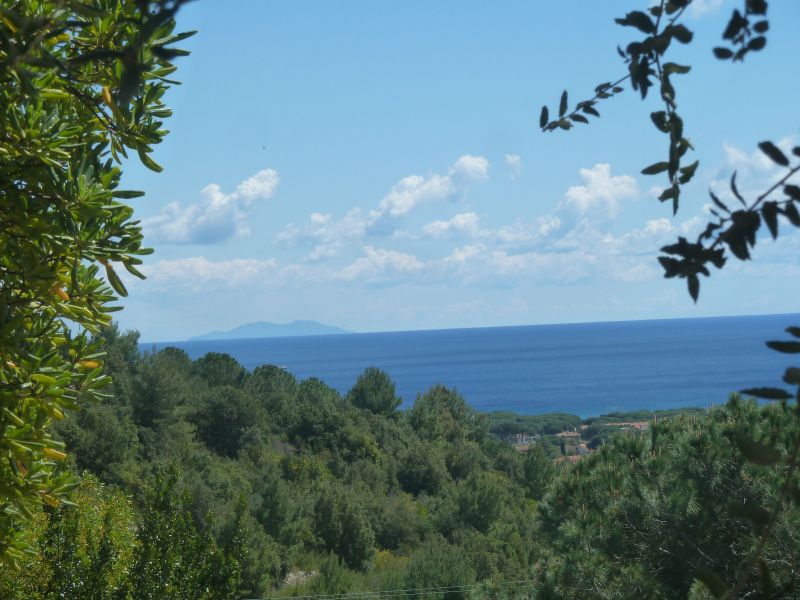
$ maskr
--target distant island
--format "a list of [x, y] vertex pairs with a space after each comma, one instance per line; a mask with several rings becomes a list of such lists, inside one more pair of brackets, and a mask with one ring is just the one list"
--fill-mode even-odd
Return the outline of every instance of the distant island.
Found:
[[188, 341], [222, 340], [235, 339], [283, 337], [321, 335], [353, 333], [342, 328], [317, 322], [312, 320], [296, 320], [289, 323], [279, 324], [268, 322], [255, 322], [242, 325], [227, 331], [215, 331], [189, 338]]

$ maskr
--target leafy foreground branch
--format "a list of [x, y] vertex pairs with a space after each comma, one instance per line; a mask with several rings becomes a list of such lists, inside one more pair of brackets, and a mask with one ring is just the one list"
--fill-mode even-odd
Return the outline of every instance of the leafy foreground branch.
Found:
[[[718, 219], [709, 223], [693, 244], [682, 237], [674, 244], [663, 247], [661, 251], [669, 255], [659, 257], [659, 261], [664, 269], [666, 278], [680, 277], [686, 279], [691, 297], [697, 302], [700, 288], [699, 275], [710, 276], [709, 263], [718, 269], [723, 268], [726, 262], [726, 248], [739, 260], [751, 259], [751, 249], [755, 247], [761, 226], [766, 225], [773, 239], [777, 239], [779, 232], [779, 217], [783, 217], [787, 223], [795, 227], [800, 227], [800, 186], [789, 182], [800, 172], [800, 161], [793, 165], [783, 151], [771, 142], [765, 141], [758, 146], [774, 163], [787, 169], [780, 178], [764, 192], [748, 203], [739, 190], [736, 183], [736, 171], [732, 176], [730, 182], [731, 195], [742, 205], [743, 209], [731, 210], [713, 191], [709, 192], [714, 206], [708, 210]], [[792, 148], [792, 155], [800, 159], [800, 146]], [[775, 200], [772, 195], [782, 192], [783, 197]]]
[[[731, 429], [732, 438], [748, 461], [764, 468], [771, 468], [780, 478], [779, 492], [766, 502], [749, 499], [743, 502], [731, 501], [730, 508], [750, 525], [758, 535], [751, 548], [740, 554], [740, 563], [730, 570], [709, 555], [697, 562], [687, 561], [684, 566], [696, 574], [715, 598], [765, 597], [776, 598], [791, 595], [795, 588], [795, 572], [776, 577], [776, 563], [769, 559], [769, 547], [781, 533], [776, 530], [787, 513], [795, 509], [800, 497], [797, 472], [800, 453], [800, 391], [800, 387], [793, 393], [776, 387], [745, 390], [747, 394], [778, 403], [785, 418], [769, 435], [756, 435], [741, 424]], [[678, 211], [681, 188], [693, 178], [699, 163], [682, 166], [681, 159], [693, 145], [684, 135], [683, 121], [677, 112], [676, 95], [670, 76], [689, 73], [691, 66], [663, 61], [673, 40], [687, 45], [692, 42], [693, 33], [678, 21], [692, 0], [662, 0], [647, 11], [632, 11], [615, 22], [646, 34], [645, 38], [618, 49], [630, 72], [614, 84], [603, 84], [597, 88], [595, 97], [576, 106], [576, 110], [567, 116], [568, 100], [566, 90], [562, 95], [558, 120], [550, 121], [548, 108], [543, 108], [539, 122], [542, 130], [570, 129], [573, 122], [588, 123], [588, 119], [576, 111], [599, 117], [594, 107], [597, 101], [623, 91], [618, 85], [628, 79], [644, 100], [650, 87], [657, 85], [665, 109], [649, 114], [653, 125], [670, 138], [667, 158], [643, 168], [642, 174], [653, 176], [666, 171], [670, 184], [659, 196], [660, 201], [673, 200], [673, 214]], [[700, 275], [710, 276], [709, 264], [720, 270], [726, 265], [728, 251], [740, 260], [749, 260], [763, 224], [774, 240], [778, 238], [780, 221], [800, 228], [800, 188], [796, 183], [800, 165], [772, 142], [764, 141], [758, 147], [773, 163], [786, 170], [769, 188], [749, 202], [738, 189], [735, 171], [730, 180], [730, 193], [742, 206], [734, 211], [711, 190], [711, 214], [715, 217], [693, 243], [682, 237], [675, 243], [662, 248], [663, 255], [658, 258], [666, 278], [686, 278], [689, 295], [697, 302], [700, 289]], [[718, 59], [738, 61], [766, 47], [769, 22], [766, 17], [769, 4], [764, 0], [745, 0], [743, 9], [734, 9], [722, 35], [727, 46], [714, 47], [713, 52]], [[772, 349], [785, 353], [800, 353], [800, 343], [796, 341], [767, 342]], [[787, 385], [800, 386], [800, 368], [789, 368], [783, 376]], [[739, 529], [730, 543], [740, 544], [744, 534]], [[718, 463], [720, 458], [713, 448], [707, 459]], [[787, 333], [800, 338], [800, 328], [790, 327]], [[800, 146], [791, 150], [794, 159], [800, 159]], [[759, 587], [753, 588], [749, 582], [759, 580]]]
[[20, 532], [43, 504], [59, 507], [79, 482], [56, 465], [67, 458], [63, 443], [53, 435], [52, 425], [83, 403], [103, 401], [110, 379], [102, 370], [102, 351], [89, 336], [110, 323], [117, 295], [127, 295], [117, 270], [121, 267], [139, 278], [140, 256], [151, 252], [142, 246], [142, 233], [131, 208], [120, 201], [142, 195], [120, 189], [120, 161], [134, 150], [147, 168], [161, 170], [148, 154], [165, 135], [162, 120], [171, 114], [162, 100], [175, 67], [170, 60], [185, 53], [170, 46], [191, 34], [173, 35], [174, 16], [182, 0], [137, 1], [129, 0], [20, 0], [0, 5], [0, 562], [17, 567], [33, 551]]

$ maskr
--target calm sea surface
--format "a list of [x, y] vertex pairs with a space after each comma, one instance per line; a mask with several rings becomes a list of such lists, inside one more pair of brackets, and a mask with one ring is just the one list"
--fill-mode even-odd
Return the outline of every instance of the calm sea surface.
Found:
[[143, 351], [172, 345], [182, 348], [194, 359], [212, 351], [229, 353], [249, 370], [265, 363], [284, 366], [300, 379], [317, 377], [344, 394], [368, 365], [385, 370], [395, 382], [406, 407], [410, 406], [416, 396], [438, 382], [456, 388], [472, 406], [481, 411], [508, 410], [526, 414], [568, 412], [584, 417], [620, 410], [670, 408], [724, 403], [729, 393], [743, 388], [778, 384], [790, 358], [765, 348], [765, 340], [788, 338], [783, 329], [790, 325], [800, 325], [800, 315], [737, 317], [533, 326], [317, 336], [284, 338], [206, 341], [142, 344]]

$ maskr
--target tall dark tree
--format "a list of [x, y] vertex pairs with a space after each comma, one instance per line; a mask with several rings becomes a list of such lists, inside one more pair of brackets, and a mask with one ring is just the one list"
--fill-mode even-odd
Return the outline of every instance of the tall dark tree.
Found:
[[386, 372], [374, 367], [369, 367], [359, 376], [355, 384], [346, 397], [353, 405], [377, 414], [392, 414], [400, 405], [402, 401], [396, 394], [395, 385]]

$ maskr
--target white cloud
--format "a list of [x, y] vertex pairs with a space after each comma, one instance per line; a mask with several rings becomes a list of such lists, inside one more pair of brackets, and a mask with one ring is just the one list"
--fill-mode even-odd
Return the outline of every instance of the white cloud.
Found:
[[470, 180], [479, 181], [484, 181], [488, 179], [489, 175], [489, 163], [487, 159], [481, 156], [463, 155], [456, 161], [450, 171], [450, 175], [460, 175]]
[[419, 175], [410, 175], [400, 179], [372, 210], [365, 212], [358, 207], [350, 209], [343, 217], [336, 219], [329, 215], [312, 214], [306, 225], [300, 228], [291, 223], [277, 235], [278, 241], [291, 243], [300, 242], [310, 244], [312, 249], [306, 259], [313, 261], [336, 256], [343, 247], [349, 243], [359, 242], [367, 238], [378, 238], [392, 236], [396, 231], [396, 222], [423, 205], [451, 200], [464, 191], [468, 182], [483, 181], [488, 178], [489, 164], [487, 159], [479, 156], [463, 155], [457, 159], [445, 174]]
[[[655, 258], [659, 247], [674, 240], [678, 235], [693, 236], [705, 222], [701, 216], [678, 223], [666, 218], [651, 219], [638, 228], [619, 231], [619, 223], [612, 229], [607, 217], [620, 211], [622, 201], [640, 193], [634, 178], [626, 175], [613, 176], [609, 165], [599, 164], [590, 169], [580, 169], [582, 185], [570, 187], [553, 212], [539, 216], [531, 222], [518, 221], [495, 227], [484, 227], [475, 211], [458, 212], [449, 218], [429, 222], [416, 232], [398, 232], [395, 222], [425, 203], [439, 202], [460, 193], [466, 180], [480, 180], [488, 171], [488, 163], [478, 157], [461, 157], [443, 174], [403, 177], [371, 211], [353, 208], [340, 217], [321, 212], [311, 213], [303, 227], [289, 225], [277, 236], [281, 242], [308, 242], [310, 249], [304, 260], [281, 265], [275, 260], [210, 261], [201, 257], [155, 264], [153, 272], [156, 281], [180, 281], [182, 286], [235, 285], [243, 286], [324, 283], [352, 286], [393, 285], [412, 283], [514, 287], [531, 284], [564, 285], [601, 279], [635, 283], [662, 276]], [[265, 193], [254, 178], [240, 185], [231, 196], [256, 198]], [[435, 242], [425, 246], [425, 255], [418, 256], [404, 249], [405, 242], [423, 237]], [[380, 238], [391, 241], [392, 247], [382, 247], [377, 242], [363, 243]], [[346, 249], [350, 260], [331, 260]], [[455, 240], [465, 241], [455, 248], [449, 243]]]
[[190, 289], [199, 290], [211, 284], [236, 285], [249, 283], [275, 273], [279, 266], [278, 261], [272, 258], [262, 260], [245, 258], [214, 261], [201, 256], [196, 256], [179, 259], [158, 261], [142, 268], [143, 272], [148, 276], [147, 285], [152, 286], [157, 290], [163, 289], [164, 285], [186, 287]]
[[612, 176], [610, 166], [600, 162], [590, 169], [582, 168], [579, 173], [584, 182], [584, 185], [570, 187], [564, 197], [564, 205], [575, 210], [582, 215], [592, 213], [614, 218], [619, 214], [621, 200], [635, 198], [639, 192], [636, 180], [629, 175]]
[[421, 272], [425, 269], [425, 264], [411, 254], [365, 246], [364, 251], [365, 255], [357, 259], [351, 264], [332, 274], [332, 278], [347, 281], [354, 281], [358, 279], [374, 282], [391, 277], [400, 277]]
[[717, 12], [722, 7], [726, 0], [694, 0], [689, 6], [689, 14], [694, 18], [698, 18]]
[[350, 209], [341, 219], [335, 220], [331, 214], [311, 213], [308, 222], [302, 231], [291, 225], [278, 235], [278, 239], [282, 241], [309, 240], [315, 245], [307, 257], [309, 261], [316, 261], [335, 256], [345, 244], [362, 239], [366, 233], [367, 221], [359, 209]]
[[[542, 236], [535, 228], [520, 225], [481, 230], [475, 213], [463, 213], [448, 221], [434, 222], [431, 233], [446, 235], [452, 225], [472, 232], [473, 242], [453, 249], [438, 258], [422, 259], [411, 253], [368, 245], [362, 247], [362, 255], [343, 265], [327, 267], [306, 262], [282, 264], [275, 259], [239, 259], [215, 261], [200, 257], [157, 262], [144, 269], [155, 291], [167, 286], [195, 290], [237, 286], [241, 287], [319, 284], [323, 282], [361, 286], [415, 283], [512, 287], [531, 284], [566, 285], [603, 278], [632, 283], [661, 277], [655, 258], [658, 247], [696, 229], [702, 219], [696, 218], [674, 225], [666, 218], [650, 220], [642, 227], [617, 235], [601, 230], [588, 219], [583, 219], [574, 227], [558, 237]], [[311, 220], [323, 228], [333, 222], [329, 216], [316, 212]], [[552, 220], [544, 220], [544, 227], [558, 229]]]
[[381, 201], [376, 209], [370, 212], [371, 221], [376, 221], [386, 216], [394, 218], [406, 215], [422, 203], [446, 199], [455, 194], [456, 187], [450, 175], [441, 175], [435, 174], [427, 178], [417, 175], [408, 176], [401, 179]]
[[485, 230], [480, 233], [480, 237], [499, 245], [513, 245], [526, 243], [536, 239], [536, 233], [533, 227], [518, 221], [514, 224], [501, 226], [497, 228]]
[[273, 194], [279, 182], [279, 178], [276, 171], [271, 169], [266, 169], [258, 172], [238, 185], [235, 192], [231, 197], [235, 199], [242, 199], [244, 203], [251, 203], [256, 200], [261, 199], [269, 199]]
[[512, 180], [517, 178], [521, 171], [522, 163], [521, 156], [513, 154], [505, 154], [504, 158], [505, 162], [511, 173]]
[[[730, 0], [693, 0], [688, 7], [688, 13], [691, 18], [701, 18], [707, 15], [714, 14], [725, 4], [730, 4]], [[648, 0], [647, 4], [651, 7], [660, 5], [660, 0]]]
[[477, 214], [472, 212], [458, 214], [446, 221], [442, 220], [433, 221], [423, 226], [423, 234], [429, 237], [437, 239], [452, 237], [475, 237], [479, 235], [480, 231], [480, 220]]
[[183, 244], [212, 244], [249, 234], [249, 215], [256, 201], [269, 199], [273, 196], [279, 182], [278, 172], [266, 168], [240, 183], [232, 193], [226, 195], [217, 184], [209, 184], [201, 192], [201, 201], [183, 207], [179, 202], [171, 202], [158, 214], [143, 221], [143, 226], [147, 235], [160, 242]]
[[550, 215], [538, 218], [538, 230], [539, 234], [545, 237], [559, 230], [562, 224], [560, 218]]

